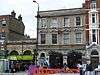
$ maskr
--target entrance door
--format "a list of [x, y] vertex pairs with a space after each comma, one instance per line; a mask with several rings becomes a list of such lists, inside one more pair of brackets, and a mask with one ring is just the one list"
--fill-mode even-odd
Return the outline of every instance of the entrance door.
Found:
[[96, 57], [91, 57], [91, 63], [94, 69], [98, 67], [99, 61], [99, 57], [98, 56]]
[[91, 52], [91, 63], [94, 69], [98, 67], [99, 61], [99, 55], [97, 51], [95, 50]]

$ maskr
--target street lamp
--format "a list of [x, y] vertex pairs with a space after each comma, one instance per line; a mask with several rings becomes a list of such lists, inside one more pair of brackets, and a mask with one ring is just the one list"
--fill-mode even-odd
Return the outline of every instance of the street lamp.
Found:
[[[39, 22], [40, 15], [39, 14], [39, 3], [36, 1], [34, 0], [32, 1], [38, 5], [37, 18], [37, 41], [36, 46], [36, 50], [38, 50], [38, 34]], [[36, 65], [37, 63], [37, 55], [36, 57]]]

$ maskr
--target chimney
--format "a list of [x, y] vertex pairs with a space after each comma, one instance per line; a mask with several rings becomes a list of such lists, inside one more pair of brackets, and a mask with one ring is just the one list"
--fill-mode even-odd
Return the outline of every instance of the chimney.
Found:
[[16, 14], [14, 10], [11, 12], [11, 15], [14, 19], [16, 15]]
[[22, 17], [21, 14], [18, 16], [18, 20], [21, 21], [22, 21]]

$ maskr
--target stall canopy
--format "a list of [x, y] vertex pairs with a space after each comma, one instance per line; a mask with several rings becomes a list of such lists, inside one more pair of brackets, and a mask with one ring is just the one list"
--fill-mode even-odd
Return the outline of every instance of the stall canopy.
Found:
[[8, 56], [8, 59], [11, 60], [23, 60], [21, 61], [26, 60], [33, 60], [33, 56], [31, 55], [12, 55]]

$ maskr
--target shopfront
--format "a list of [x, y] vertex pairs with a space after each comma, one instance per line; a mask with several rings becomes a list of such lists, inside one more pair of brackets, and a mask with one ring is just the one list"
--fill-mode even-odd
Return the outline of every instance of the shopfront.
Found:
[[25, 71], [27, 68], [28, 70], [28, 66], [33, 62], [33, 56], [31, 55], [10, 55], [9, 57], [8, 55], [9, 62], [10, 60], [10, 65], [9, 65], [12, 73], [14, 70], [15, 72], [20, 71]]

